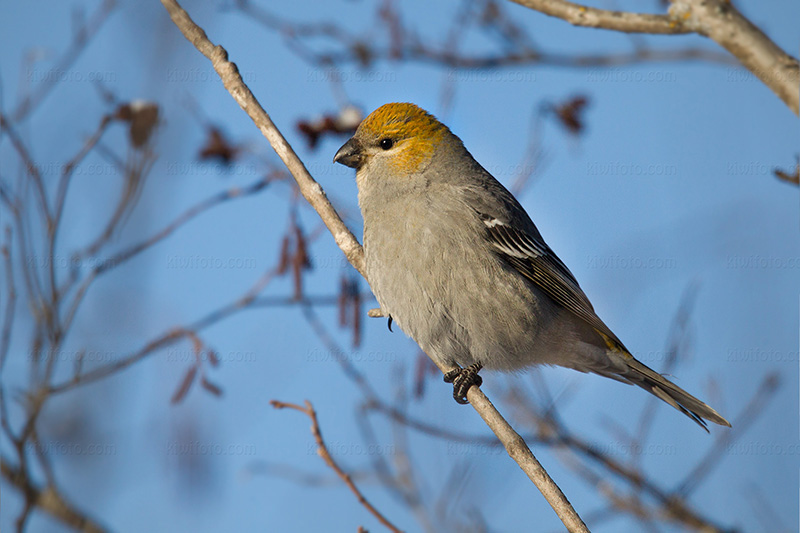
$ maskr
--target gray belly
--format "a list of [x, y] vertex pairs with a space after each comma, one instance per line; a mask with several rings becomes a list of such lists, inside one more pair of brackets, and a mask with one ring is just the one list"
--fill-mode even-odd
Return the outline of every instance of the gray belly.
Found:
[[566, 350], [575, 350], [576, 334], [571, 326], [573, 320], [562, 315], [549, 299], [508, 267], [486, 247], [474, 246], [474, 238], [428, 227], [396, 227], [391, 238], [378, 240], [370, 232], [365, 233], [366, 268], [371, 287], [382, 309], [431, 357], [441, 363], [465, 366], [480, 361], [488, 369], [513, 370], [535, 364], [563, 364]]

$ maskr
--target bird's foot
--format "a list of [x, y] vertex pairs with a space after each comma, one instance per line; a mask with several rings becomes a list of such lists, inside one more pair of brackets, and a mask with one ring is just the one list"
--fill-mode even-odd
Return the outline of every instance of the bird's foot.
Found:
[[386, 313], [380, 308], [374, 308], [368, 310], [367, 315], [370, 317], [377, 318], [384, 317], [388, 317], [388, 328], [391, 333], [393, 331], [392, 326], [393, 320], [390, 314]]
[[446, 383], [453, 383], [453, 396], [456, 402], [463, 405], [469, 403], [466, 397], [468, 390], [474, 385], [479, 387], [482, 383], [482, 378], [477, 374], [483, 367], [482, 363], [478, 362], [464, 368], [458, 368], [445, 373], [443, 378]]

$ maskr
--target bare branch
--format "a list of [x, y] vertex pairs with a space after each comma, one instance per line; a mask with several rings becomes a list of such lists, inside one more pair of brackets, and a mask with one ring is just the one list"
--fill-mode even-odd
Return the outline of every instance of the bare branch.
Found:
[[11, 331], [15, 315], [14, 311], [17, 297], [14, 281], [12, 260], [11, 262], [12, 234], [11, 229], [7, 227], [5, 232], [6, 234], [5, 242], [0, 249], [0, 254], [3, 260], [6, 282], [6, 305], [3, 315], [2, 328], [0, 331], [0, 374], [4, 367], [10, 344]]
[[295, 404], [273, 400], [269, 403], [276, 409], [290, 408], [304, 413], [311, 419], [312, 425], [311, 430], [317, 444], [318, 448], [317, 452], [327, 465], [332, 468], [356, 496], [359, 502], [374, 516], [384, 525], [390, 530], [395, 533], [399, 533], [402, 531], [395, 526], [369, 502], [356, 486], [349, 475], [338, 465], [331, 455], [322, 437], [316, 413], [312, 405], [309, 401], [305, 401], [305, 407]]
[[187, 209], [166, 226], [151, 236], [119, 252], [111, 257], [101, 261], [95, 265], [77, 289], [63, 320], [64, 329], [69, 329], [88, 290], [97, 277], [118, 266], [172, 235], [176, 231], [197, 216], [218, 205], [231, 200], [242, 198], [259, 193], [270, 183], [271, 178], [268, 176], [245, 187], [234, 187], [220, 192]]
[[[541, 413], [537, 411], [532, 415], [538, 431], [524, 436], [526, 441], [570, 453], [602, 469], [604, 473], [603, 478], [606, 483], [613, 478], [624, 481], [634, 491], [641, 492], [655, 500], [661, 508], [658, 514], [685, 526], [700, 531], [715, 532], [730, 530], [693, 510], [684, 498], [671, 494], [669, 490], [662, 488], [654, 481], [650, 479], [639, 469], [619, 461], [592, 443], [573, 433], [549, 413]], [[376, 398], [371, 398], [364, 407], [368, 411], [376, 411], [403, 425], [432, 437], [452, 442], [461, 442], [484, 446], [500, 445], [494, 439], [480, 435], [457, 432], [438, 425], [432, 424], [413, 418]], [[591, 477], [586, 477], [587, 481], [594, 483]], [[603, 493], [612, 497], [614, 493]]]
[[728, 0], [672, 0], [668, 15], [656, 15], [604, 10], [588, 7], [563, 0], [511, 0], [519, 4], [545, 14], [559, 18], [575, 25], [626, 32], [657, 34], [677, 34], [696, 33], [711, 39], [724, 48], [774, 92], [796, 114], [800, 114], [800, 64], [797, 59], [786, 53], [745, 17]]
[[511, 0], [514, 2], [547, 15], [562, 19], [574, 25], [595, 28], [600, 28], [630, 33], [669, 34], [680, 34], [691, 33], [692, 30], [682, 27], [677, 21], [666, 15], [646, 14], [607, 10], [594, 8], [562, 0]]
[[[399, 15], [393, 11], [386, 13], [383, 3], [379, 9], [381, 29], [392, 37], [388, 47], [381, 47], [374, 43], [363, 43], [363, 30], [349, 31], [329, 23], [307, 24], [284, 20], [248, 0], [236, 0], [235, 7], [266, 27], [283, 35], [289, 47], [303, 59], [321, 67], [351, 63], [364, 67], [379, 59], [414, 61], [459, 69], [475, 70], [517, 66], [547, 65], [567, 68], [616, 67], [646, 62], [666, 62], [690, 60], [702, 60], [726, 64], [739, 64], [729, 54], [699, 47], [655, 49], [637, 45], [632, 52], [614, 53], [556, 53], [532, 46], [530, 37], [518, 26], [511, 30], [505, 28], [507, 16], [499, 17], [499, 5], [494, 4], [491, 24], [482, 18], [480, 25], [484, 28], [497, 28], [497, 32], [487, 31], [489, 38], [501, 33], [503, 51], [498, 53], [469, 53], [456, 50], [459, 38], [470, 22], [466, 15], [475, 16], [467, 10], [458, 13], [443, 46], [422, 41], [414, 31], [406, 28], [396, 29], [400, 24]], [[319, 52], [303, 43], [305, 39], [324, 38], [337, 44], [338, 50]], [[513, 38], [506, 36], [509, 32], [513, 33]]]
[[57, 394], [101, 379], [124, 369], [162, 349], [172, 345], [186, 338], [192, 338], [200, 331], [228, 317], [251, 307], [257, 296], [263, 289], [275, 276], [275, 270], [273, 269], [264, 273], [244, 295], [229, 303], [211, 312], [188, 326], [170, 329], [148, 343], [138, 350], [117, 361], [100, 366], [83, 374], [74, 376], [70, 379], [50, 386], [46, 391], [51, 394]]
[[228, 60], [227, 50], [220, 46], [215, 46], [176, 1], [162, 0], [173, 21], [187, 39], [205, 56], [209, 59], [228, 91], [261, 131], [296, 180], [301, 193], [318, 213], [332, 234], [337, 244], [343, 251], [351, 264], [364, 275], [363, 252], [360, 244], [338, 215], [319, 184], [315, 181], [292, 148], [274, 124], [269, 116], [243, 81], [236, 65]]
[[5, 131], [8, 135], [14, 148], [22, 160], [25, 164], [27, 171], [33, 181], [42, 213], [48, 227], [52, 227], [52, 215], [49, 208], [43, 178], [39, 168], [34, 161], [28, 150], [6, 116], [0, 112], [0, 131]]
[[88, 22], [77, 29], [73, 41], [56, 63], [48, 72], [40, 83], [35, 87], [33, 91], [24, 98], [13, 113], [13, 119], [17, 122], [22, 121], [50, 92], [54, 88], [62, 73], [70, 69], [83, 51], [88, 43], [98, 32], [116, 6], [116, 0], [105, 0], [97, 9]]
[[26, 509], [20, 518], [23, 522], [32, 507], [38, 507], [66, 525], [77, 531], [85, 533], [102, 533], [108, 530], [75, 508], [63, 498], [61, 494], [53, 487], [38, 487], [31, 482], [27, 473], [11, 465], [5, 456], [0, 462], [0, 468], [3, 477], [12, 485], [18, 488], [25, 498], [26, 502]]
[[778, 373], [772, 373], [765, 377], [759, 388], [735, 421], [735, 431], [726, 431], [720, 434], [716, 441], [703, 458], [685, 478], [674, 493], [686, 499], [699, 485], [725, 456], [725, 451], [754, 423], [777, 391], [780, 381]]
[[800, 115], [800, 64], [797, 59], [786, 53], [758, 28], [740, 13], [729, 0], [674, 0], [670, 10], [671, 15], [685, 19], [684, 26], [713, 40], [733, 55], [780, 98], [796, 115]]

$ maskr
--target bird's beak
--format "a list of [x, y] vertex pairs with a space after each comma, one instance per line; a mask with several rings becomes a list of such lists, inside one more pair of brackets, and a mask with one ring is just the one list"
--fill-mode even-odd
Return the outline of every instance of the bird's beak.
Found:
[[346, 166], [357, 169], [360, 167], [363, 161], [363, 152], [361, 144], [355, 137], [351, 138], [338, 150], [333, 159], [333, 163], [340, 163]]

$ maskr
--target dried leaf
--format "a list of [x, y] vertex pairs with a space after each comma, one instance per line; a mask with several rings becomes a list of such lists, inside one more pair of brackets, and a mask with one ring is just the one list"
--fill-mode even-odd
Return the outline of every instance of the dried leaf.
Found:
[[303, 120], [299, 120], [296, 124], [296, 129], [305, 136], [309, 149], [313, 149], [317, 146], [319, 139], [323, 132], [313, 123]]
[[223, 392], [221, 388], [217, 385], [207, 380], [204, 375], [201, 380], [201, 386], [206, 390], [212, 394], [218, 397], [222, 396]]
[[348, 105], [343, 107], [337, 114], [326, 114], [314, 120], [298, 120], [296, 124], [296, 128], [306, 139], [309, 149], [315, 149], [322, 137], [329, 134], [334, 135], [338, 135], [345, 134], [352, 135], [363, 118], [363, 112], [357, 107]]
[[138, 100], [132, 102], [121, 104], [116, 110], [113, 116], [114, 119], [124, 121], [129, 123], [129, 135], [131, 143], [135, 148], [140, 148], [145, 145], [150, 138], [155, 127], [158, 123], [159, 117], [159, 106], [152, 102]]
[[310, 258], [307, 252], [307, 246], [305, 237], [301, 229], [298, 225], [295, 225], [296, 247], [297, 260], [301, 268], [309, 270], [312, 268]]
[[581, 134], [585, 127], [584, 116], [583, 118], [584, 111], [589, 102], [588, 97], [584, 96], [576, 96], [562, 104], [555, 106], [554, 110], [561, 124], [571, 133], [576, 135]]
[[800, 185], [800, 164], [798, 164], [792, 173], [789, 173], [779, 169], [775, 169], [774, 172], [775, 176], [780, 179], [796, 185]]
[[[75, 360], [73, 368], [73, 375], [75, 379], [79, 378], [82, 372], [83, 364], [86, 352], [85, 348], [78, 353], [78, 354]], [[4, 247], [4, 252], [3, 256], [7, 254], [7, 251]]]
[[289, 236], [287, 235], [282, 239], [279, 261], [277, 272], [278, 275], [282, 275], [287, 271], [289, 264], [289, 251], [290, 243]]
[[347, 314], [348, 292], [348, 281], [346, 277], [342, 275], [340, 282], [340, 290], [337, 299], [337, 304], [339, 316], [339, 326], [344, 328], [347, 324]]
[[362, 330], [361, 325], [361, 314], [362, 310], [360, 293], [357, 280], [353, 280], [351, 287], [352, 287], [352, 301], [353, 323], [353, 346], [357, 348], [360, 346]]
[[498, 6], [494, 1], [490, 1], [485, 4], [480, 16], [480, 24], [484, 26], [490, 26], [495, 23], [500, 17], [500, 11]]
[[369, 44], [359, 41], [352, 45], [351, 52], [359, 64], [360, 67], [365, 68], [369, 68], [374, 59], [372, 50]]
[[241, 153], [241, 148], [231, 143], [224, 135], [220, 129], [214, 126], [207, 127], [207, 138], [205, 143], [198, 155], [199, 160], [215, 160], [226, 166], [230, 165], [237, 157]]
[[171, 399], [171, 404], [178, 404], [184, 399], [188, 392], [196, 377], [198, 369], [198, 365], [193, 365], [188, 369], [181, 382]]
[[294, 285], [294, 299], [298, 301], [302, 299], [303, 294], [302, 285], [302, 265], [300, 261], [300, 257], [296, 254], [295, 254], [292, 261], [292, 273]]

